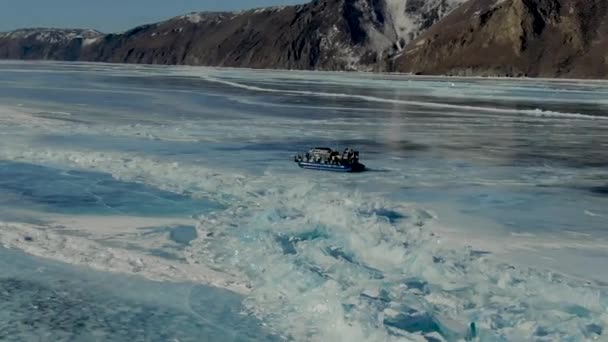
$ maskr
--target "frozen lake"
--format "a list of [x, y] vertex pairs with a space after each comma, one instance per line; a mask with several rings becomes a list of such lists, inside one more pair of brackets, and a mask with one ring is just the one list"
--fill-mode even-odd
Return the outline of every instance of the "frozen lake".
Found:
[[[0, 69], [0, 340], [189, 340], [432, 341], [455, 341], [471, 335], [471, 322], [481, 341], [576, 341], [608, 338], [608, 111], [608, 81], [469, 79], [382, 75], [91, 64], [2, 62]], [[355, 147], [370, 170], [360, 174], [338, 174], [301, 170], [292, 161], [292, 156], [314, 146]]]

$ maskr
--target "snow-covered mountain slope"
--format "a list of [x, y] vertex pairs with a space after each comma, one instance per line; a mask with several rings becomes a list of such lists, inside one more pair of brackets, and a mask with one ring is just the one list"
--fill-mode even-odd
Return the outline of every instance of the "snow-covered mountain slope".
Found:
[[103, 37], [103, 34], [95, 30], [67, 29], [34, 28], [30, 29], [23, 29], [5, 33], [0, 33], [0, 58], [11, 59], [37, 59], [60, 60], [78, 60], [81, 54], [83, 48], [96, 42]]
[[103, 35], [101, 32], [89, 29], [63, 29], [41, 28], [32, 28], [28, 29], [22, 29], [0, 34], [0, 38], [26, 39], [30, 38], [49, 43], [56, 43], [62, 41], [68, 41], [74, 39], [90, 39], [99, 37]]
[[451, 11], [458, 6], [467, 0], [385, 0], [387, 7], [387, 15], [397, 38], [398, 46], [400, 49]]

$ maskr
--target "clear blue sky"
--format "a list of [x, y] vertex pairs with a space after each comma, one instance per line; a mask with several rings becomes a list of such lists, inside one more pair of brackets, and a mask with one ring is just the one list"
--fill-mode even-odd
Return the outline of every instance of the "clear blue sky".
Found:
[[157, 21], [194, 11], [212, 11], [245, 9], [266, 6], [294, 4], [308, 2], [308, 0], [1, 0], [0, 5], [0, 32], [13, 30], [17, 28], [36, 27], [87, 28], [91, 28], [110, 33], [123, 31], [138, 25]]

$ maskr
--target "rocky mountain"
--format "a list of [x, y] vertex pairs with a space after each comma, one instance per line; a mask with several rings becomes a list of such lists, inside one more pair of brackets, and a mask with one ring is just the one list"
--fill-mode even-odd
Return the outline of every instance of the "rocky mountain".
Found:
[[304, 5], [266, 8], [237, 12], [215, 13], [193, 13], [158, 23], [141, 26], [120, 34], [82, 36], [63, 30], [22, 30], [0, 35], [0, 58], [21, 59], [49, 59], [133, 63], [179, 64], [263, 68], [342, 70], [386, 70], [389, 63], [385, 62], [401, 50], [411, 40], [465, 0], [316, 0]]
[[60, 60], [77, 60], [83, 48], [99, 39], [103, 34], [94, 30], [66, 29], [56, 29], [34, 28], [32, 29], [23, 29], [5, 33], [0, 33], [0, 58], [5, 59], [37, 59]]
[[304, 5], [255, 9], [241, 12], [206, 13], [192, 13], [157, 23], [141, 26], [119, 34], [104, 34], [89, 30], [29, 29], [0, 34], [0, 58], [69, 60], [132, 63], [169, 64], [292, 69], [394, 71], [422, 74], [572, 77], [608, 78], [608, 27], [607, 16], [608, 0], [316, 0]]
[[608, 78], [608, 0], [470, 0], [428, 30], [409, 45], [395, 63], [395, 68], [400, 71], [425, 74], [512, 76], [596, 78]]

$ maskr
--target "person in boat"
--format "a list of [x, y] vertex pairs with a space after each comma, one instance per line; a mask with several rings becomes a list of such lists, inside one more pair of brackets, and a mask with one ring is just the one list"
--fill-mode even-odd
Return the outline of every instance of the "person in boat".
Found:
[[352, 162], [352, 150], [350, 148], [346, 148], [344, 152], [344, 154], [343, 159], [346, 160], [347, 163], [351, 164]]
[[338, 153], [336, 151], [332, 151], [330, 155], [330, 163], [333, 165], [338, 165]]

